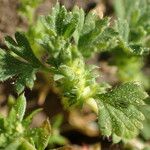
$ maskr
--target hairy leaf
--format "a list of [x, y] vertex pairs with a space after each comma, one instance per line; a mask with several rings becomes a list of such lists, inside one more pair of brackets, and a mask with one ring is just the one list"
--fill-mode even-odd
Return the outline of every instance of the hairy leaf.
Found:
[[142, 122], [144, 118], [144, 115], [139, 111], [138, 106], [140, 106], [144, 104], [143, 99], [144, 99], [148, 96], [147, 95], [139, 85], [138, 83], [126, 83], [116, 88], [109, 92], [104, 94], [101, 94], [98, 96], [99, 100], [97, 100], [98, 105], [99, 109], [99, 123], [100, 129], [103, 135], [107, 135], [108, 136], [112, 135], [116, 135], [121, 138], [128, 139], [130, 139], [134, 137], [138, 134], [138, 130], [142, 128], [143, 127]]

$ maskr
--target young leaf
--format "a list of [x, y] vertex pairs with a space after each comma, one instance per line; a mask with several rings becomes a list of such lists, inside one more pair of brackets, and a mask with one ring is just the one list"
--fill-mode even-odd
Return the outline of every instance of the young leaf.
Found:
[[79, 50], [85, 58], [86, 58], [90, 57], [93, 53], [107, 49], [108, 46], [111, 41], [117, 34], [112, 28], [109, 28], [109, 20], [108, 18], [100, 19], [94, 14], [93, 13], [89, 13], [85, 19], [85, 24], [84, 22], [83, 29], [81, 31], [78, 43], [78, 46]]
[[15, 103], [14, 108], [17, 114], [17, 119], [19, 119], [19, 121], [23, 121], [22, 120], [25, 114], [26, 106], [26, 100], [24, 94], [20, 95], [16, 101], [16, 105]]
[[78, 21], [76, 29], [73, 35], [75, 42], [78, 43], [81, 32], [83, 28], [85, 16], [85, 14], [82, 8], [81, 10], [79, 7], [75, 6], [73, 10], [74, 15], [75, 14], [78, 14]]
[[[90, 24], [87, 25], [89, 25], [89, 29], [87, 26], [85, 30], [86, 23], [84, 27], [83, 25], [83, 31], [82, 29], [81, 34], [80, 36], [78, 45], [79, 49], [83, 55], [83, 56], [87, 57], [91, 56], [92, 52], [94, 51], [98, 51], [97, 47], [96, 46], [98, 43], [98, 39], [100, 36], [104, 31], [107, 28], [109, 20], [107, 18], [100, 20], [101, 19], [95, 20], [97, 19], [93, 20], [94, 25], [93, 23], [93, 26], [95, 27], [90, 26]], [[95, 17], [91, 18], [92, 19]], [[89, 19], [88, 17], [87, 19]]]
[[111, 64], [116, 65], [118, 68], [118, 77], [122, 82], [133, 81], [139, 81], [144, 84], [146, 88], [150, 86], [147, 84], [148, 78], [142, 71], [143, 65], [144, 65], [142, 56], [148, 55], [150, 51], [150, 45], [148, 44], [150, 40], [149, 35], [150, 24], [150, 20], [147, 18], [150, 18], [150, 5], [149, 0], [114, 0], [114, 6], [115, 14], [117, 18], [114, 28], [117, 33], [118, 31], [118, 37], [117, 35], [114, 41], [115, 44], [112, 44], [112, 46], [109, 46], [108, 49], [111, 49], [114, 57], [113, 58]]
[[[149, 49], [149, 48], [146, 43], [149, 32], [150, 22], [148, 18], [149, 17], [150, 17], [149, 13], [150, 9], [150, 2], [149, 4], [148, 0], [131, 0], [133, 1], [127, 0], [119, 0], [121, 1], [115, 0], [114, 2], [114, 6], [117, 18], [117, 26], [116, 30], [117, 30], [122, 40], [122, 41], [126, 47], [130, 47], [131, 51], [131, 52], [136, 52], [133, 50], [137, 48], [134, 47], [137, 45], [142, 49], [140, 53], [137, 52], [137, 55], [139, 54], [141, 55], [141, 54], [145, 53], [145, 50]], [[145, 21], [141, 21], [141, 20], [145, 18]], [[129, 46], [131, 45], [136, 45], [133, 47]]]
[[138, 106], [140, 106], [144, 104], [143, 99], [144, 99], [148, 96], [147, 95], [139, 85], [138, 83], [126, 83], [116, 88], [109, 92], [104, 94], [100, 94], [97, 101], [99, 109], [99, 124], [102, 134], [107, 136], [116, 135], [121, 138], [126, 139], [130, 139], [134, 137], [138, 134], [138, 130], [142, 128], [142, 122], [144, 118], [144, 115], [139, 111]]

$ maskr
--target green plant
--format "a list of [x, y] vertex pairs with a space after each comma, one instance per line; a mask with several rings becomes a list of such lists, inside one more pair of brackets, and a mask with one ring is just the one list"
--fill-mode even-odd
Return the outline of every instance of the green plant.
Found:
[[36, 110], [26, 117], [24, 118], [26, 106], [26, 100], [23, 93], [16, 100], [11, 97], [10, 96], [11, 101], [10, 110], [7, 117], [0, 116], [0, 149], [7, 150], [44, 150], [46, 147], [48, 143], [51, 131], [49, 121], [47, 120], [42, 123], [41, 127], [31, 128], [30, 125], [35, 114], [42, 110], [40, 109]]
[[[96, 52], [101, 51], [110, 47], [112, 43], [116, 42], [116, 38], [118, 37], [118, 33], [113, 28], [109, 27], [109, 19], [107, 18], [101, 19], [92, 12], [86, 15], [83, 10], [76, 7], [71, 12], [67, 12], [64, 6], [61, 7], [58, 3], [52, 10], [51, 14], [45, 17], [42, 17], [39, 21], [40, 26], [34, 26], [31, 31], [35, 33], [34, 39], [32, 45], [29, 40], [34, 38], [19, 32], [15, 33], [15, 39], [8, 37], [5, 39], [8, 51], [0, 50], [0, 80], [3, 81], [13, 77], [16, 79], [15, 86], [17, 93], [19, 94], [24, 90], [25, 86], [31, 88], [33, 87], [37, 72], [43, 72], [50, 75], [49, 77], [53, 84], [58, 90], [65, 108], [69, 110], [74, 107], [81, 107], [86, 103], [97, 113], [100, 130], [103, 135], [113, 137], [114, 142], [134, 138], [142, 127], [142, 121], [145, 119], [139, 108], [144, 104], [144, 99], [148, 96], [138, 82], [129, 82], [110, 90], [102, 83], [97, 83], [96, 79], [97, 75], [93, 72], [96, 67], [86, 65], [85, 59], [91, 56]], [[33, 51], [43, 51], [47, 57], [44, 60], [36, 56]]]
[[[149, 83], [148, 78], [147, 76], [143, 74], [142, 69], [144, 65], [144, 58], [146, 58], [146, 55], [149, 54], [150, 47], [149, 42], [150, 44], [150, 19], [149, 21], [150, 15], [150, 1], [148, 0], [115, 0], [114, 3], [115, 14], [117, 18], [115, 22], [115, 30], [119, 32], [118, 38], [118, 42], [113, 48], [112, 52], [114, 56], [114, 58], [111, 63], [119, 68], [118, 69], [118, 75], [121, 81], [138, 81], [142, 82], [145, 86], [145, 87], [149, 87]], [[144, 55], [145, 57], [142, 56]]]

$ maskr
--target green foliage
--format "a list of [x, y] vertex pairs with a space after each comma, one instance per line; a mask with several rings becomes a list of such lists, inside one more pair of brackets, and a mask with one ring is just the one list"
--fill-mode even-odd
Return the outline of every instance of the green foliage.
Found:
[[9, 49], [9, 51], [5, 52], [7, 51], [0, 50], [0, 63], [0, 80], [3, 81], [8, 80], [6, 79], [14, 77], [18, 78], [16, 80], [15, 87], [18, 93], [21, 93], [24, 89], [25, 84], [27, 87], [32, 88], [34, 83], [35, 78], [36, 80], [35, 74], [40, 66], [41, 65], [39, 60], [37, 59], [33, 53], [28, 41], [24, 35], [20, 33], [17, 32], [15, 35], [16, 41], [15, 41], [10, 37], [6, 37], [6, 42], [5, 42]]
[[145, 52], [146, 53], [149, 49], [146, 44], [149, 40], [149, 38], [147, 38], [150, 33], [150, 20], [149, 22], [150, 14], [150, 1], [148, 0], [132, 0], [134, 1], [126, 0], [119, 0], [121, 1], [115, 0], [115, 4], [116, 14], [118, 18], [117, 23], [117, 30], [119, 31], [120, 39], [121, 40], [125, 42], [124, 44], [127, 47], [131, 48], [131, 51], [136, 54], [141, 54]]
[[103, 134], [108, 136], [113, 135], [113, 137], [117, 136], [121, 138], [123, 138], [122, 137], [126, 139], [134, 137], [138, 134], [138, 129], [142, 129], [143, 126], [141, 122], [144, 120], [144, 115], [138, 110], [138, 106], [140, 106], [144, 104], [145, 103], [141, 100], [146, 98], [148, 96], [147, 95], [138, 83], [126, 83], [116, 88], [111, 91], [104, 94], [102, 94], [98, 95], [99, 100], [97, 100], [97, 101], [99, 108], [99, 122], [100, 128]]
[[[109, 27], [109, 19], [106, 18], [102, 19], [98, 18], [95, 14], [90, 13], [86, 15], [84, 14], [83, 10], [76, 7], [70, 12], [67, 11], [64, 6], [60, 6], [57, 2], [50, 15], [41, 18], [38, 22], [37, 29], [35, 25], [27, 35], [28, 36], [17, 32], [15, 37], [16, 41], [9, 37], [6, 38], [6, 43], [9, 50], [7, 51], [0, 50], [0, 80], [4, 81], [11, 77], [15, 77], [16, 81], [15, 85], [17, 88], [18, 93], [22, 92], [25, 86], [32, 88], [35, 80], [35, 73], [41, 71], [49, 74], [53, 81], [53, 84], [58, 90], [65, 108], [70, 109], [77, 106], [81, 107], [82, 105], [90, 100], [97, 103], [97, 108], [99, 112], [99, 123], [102, 134], [108, 136], [112, 135], [113, 137], [121, 139], [130, 139], [137, 135], [138, 131], [141, 127], [143, 116], [137, 106], [143, 106], [143, 99], [147, 96], [143, 90], [138, 84], [132, 83], [127, 83], [109, 92], [106, 90], [109, 86], [103, 86], [103, 84], [96, 81], [97, 75], [93, 70], [97, 67], [86, 65], [85, 58], [89, 57], [95, 52], [107, 49], [114, 41], [118, 35], [115, 30]], [[42, 128], [33, 130], [40, 138], [30, 132], [30, 136], [33, 137], [33, 140], [39, 150], [46, 145], [45, 139], [42, 138], [45, 132]], [[43, 51], [46, 56], [44, 60], [36, 57], [33, 51]], [[31, 33], [35, 33], [34, 36], [30, 37]], [[122, 118], [122, 122], [119, 120], [118, 116]], [[132, 127], [133, 131], [128, 130]], [[28, 125], [27, 121], [23, 122]], [[29, 121], [33, 117], [29, 117]], [[42, 143], [38, 141], [42, 139]], [[128, 124], [124, 121], [128, 121]], [[136, 121], [137, 125], [134, 125]], [[41, 143], [43, 145], [37, 145]]]
[[38, 47], [38, 48], [42, 46], [46, 51], [48, 56], [48, 59], [44, 61], [46, 62], [47, 60], [47, 64], [51, 66], [53, 77], [56, 87], [58, 87], [63, 98], [63, 102], [65, 106], [66, 107], [70, 106], [81, 105], [84, 101], [84, 94], [88, 88], [90, 91], [89, 96], [93, 94], [94, 91], [97, 87], [95, 83], [95, 78], [91, 73], [92, 70], [88, 68], [85, 64], [82, 54], [78, 49], [78, 45], [74, 43], [73, 39], [76, 31], [78, 27], [79, 15], [81, 14], [77, 14], [75, 10], [72, 12], [67, 12], [67, 10], [62, 6], [61, 8], [59, 4], [56, 4], [55, 8], [52, 11], [51, 15], [41, 18], [42, 23], [43, 27], [40, 26], [40, 29], [37, 35], [39, 35], [36, 40], [40, 43]]
[[84, 13], [83, 11], [78, 9], [79, 8], [75, 8], [74, 11], [76, 13], [80, 16], [79, 19], [80, 20], [78, 24], [77, 29], [74, 34], [74, 37], [79, 49], [84, 57], [89, 57], [95, 52], [97, 52], [105, 50], [112, 44], [113, 40], [117, 34], [113, 29], [109, 27], [109, 18], [99, 19], [97, 15], [92, 12], [91, 12], [85, 17]]
[[[57, 3], [55, 7], [56, 8], [52, 10], [51, 15], [48, 16], [44, 18], [44, 17], [37, 20], [37, 26], [35, 27], [30, 28], [28, 35], [29, 39], [36, 40], [33, 38], [37, 38], [37, 40], [43, 38], [45, 34], [43, 33], [47, 33], [50, 36], [60, 36], [64, 38], [66, 40], [73, 40], [79, 51], [82, 53], [83, 57], [88, 58], [94, 54], [95, 52], [99, 52], [107, 49], [114, 42], [115, 38], [118, 34], [113, 29], [109, 27], [109, 18], [100, 19], [95, 13], [91, 12], [90, 13], [86, 15], [83, 10], [75, 6], [73, 10], [71, 10], [73, 11], [68, 13], [64, 6], [60, 7], [61, 6]], [[44, 24], [44, 29], [42, 24]], [[41, 25], [41, 21], [42, 19], [42, 23]]]
[[[48, 143], [50, 135], [50, 125], [48, 120], [45, 121], [41, 126], [41, 127], [34, 128], [30, 128], [30, 125], [32, 121], [33, 115], [35, 115], [35, 112], [25, 118], [24, 117], [26, 106], [26, 100], [24, 96], [24, 94], [23, 94], [21, 95], [20, 95], [11, 107], [7, 117], [6, 118], [2, 116], [0, 118], [0, 149], [7, 150], [44, 150], [46, 147]], [[36, 112], [37, 113], [39, 110], [36, 111]]]
[[150, 45], [148, 44], [150, 41], [149, 35], [150, 33], [150, 1], [148, 0], [115, 0], [114, 2], [114, 6], [117, 18], [117, 20], [115, 24], [115, 29], [118, 33], [118, 42], [113, 46], [114, 60], [112, 60], [112, 63], [116, 65], [118, 68], [118, 74], [121, 81], [139, 81], [141, 82], [147, 87], [148, 80], [146, 76], [145, 77], [141, 71], [141, 70], [143, 66], [143, 59], [142, 55], [146, 55], [148, 54], [150, 49]]

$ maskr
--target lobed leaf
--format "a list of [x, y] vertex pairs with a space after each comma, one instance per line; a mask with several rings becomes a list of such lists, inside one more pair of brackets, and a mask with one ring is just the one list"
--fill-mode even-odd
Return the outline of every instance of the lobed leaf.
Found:
[[138, 130], [143, 128], [142, 122], [144, 118], [144, 116], [138, 108], [138, 106], [144, 105], [143, 99], [144, 100], [147, 96], [147, 95], [138, 83], [126, 83], [116, 88], [111, 91], [104, 94], [100, 94], [97, 101], [99, 109], [99, 124], [102, 134], [108, 136], [115, 135], [121, 138], [125, 139], [129, 139], [133, 138], [138, 134]]
[[25, 62], [21, 61], [17, 59], [13, 56], [7, 52], [5, 52], [2, 50], [0, 50], [0, 81], [4, 81], [10, 78], [16, 77], [16, 81], [15, 85], [17, 92], [17, 93], [21, 93], [24, 89], [24, 87], [25, 85], [30, 88], [34, 87], [33, 86], [34, 80], [36, 79], [35, 74], [37, 71], [38, 70], [29, 64]]
[[114, 6], [116, 13], [117, 18], [116, 25], [117, 26], [116, 31], [118, 31], [120, 37], [126, 48], [127, 46], [132, 54], [133, 51], [133, 55], [141, 55], [146, 53], [150, 50], [146, 43], [148, 35], [149, 35], [150, 22], [148, 18], [150, 17], [149, 13], [150, 9], [150, 4], [148, 0], [131, 0], [133, 1], [127, 0], [119, 0], [121, 1], [115, 0], [114, 2]]
[[18, 93], [20, 94], [24, 89], [25, 85], [30, 88], [32, 88], [34, 84], [34, 81], [36, 78], [35, 74], [41, 66], [41, 64], [39, 60], [36, 57], [33, 52], [27, 39], [24, 34], [16, 32], [18, 33], [15, 34], [16, 42], [10, 37], [6, 37], [6, 44], [9, 49], [9, 51], [6, 51], [0, 50], [0, 81], [4, 81], [10, 78], [16, 77], [15, 87], [17, 92]]

